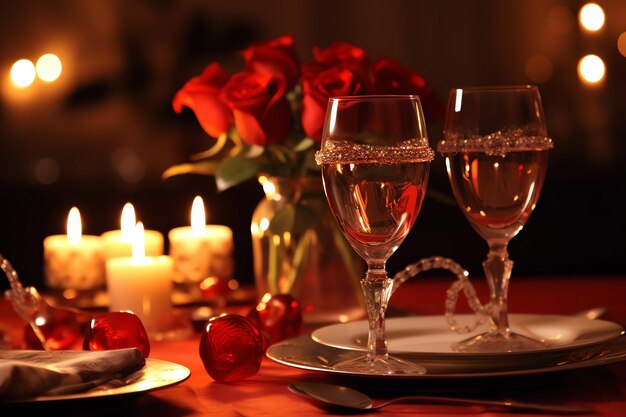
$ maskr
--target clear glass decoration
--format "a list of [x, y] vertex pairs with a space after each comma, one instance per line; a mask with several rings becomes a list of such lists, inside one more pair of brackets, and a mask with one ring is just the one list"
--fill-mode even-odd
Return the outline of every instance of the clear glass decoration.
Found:
[[25, 343], [31, 348], [41, 348], [48, 350], [69, 349], [82, 342], [85, 329], [92, 317], [90, 314], [78, 310], [55, 307], [47, 303], [34, 287], [23, 287], [17, 272], [6, 258], [0, 254], [0, 268], [6, 274], [11, 288], [4, 293], [5, 299], [9, 300], [17, 314], [30, 325], [31, 333], [25, 332]]
[[330, 214], [320, 177], [285, 178], [261, 176], [259, 180], [266, 196], [255, 209], [251, 223], [255, 279], [259, 300], [267, 293], [274, 294], [284, 293], [293, 295], [300, 303], [306, 323], [322, 323], [343, 322], [363, 317], [365, 313], [359, 282], [364, 270], [364, 263], [355, 255]]

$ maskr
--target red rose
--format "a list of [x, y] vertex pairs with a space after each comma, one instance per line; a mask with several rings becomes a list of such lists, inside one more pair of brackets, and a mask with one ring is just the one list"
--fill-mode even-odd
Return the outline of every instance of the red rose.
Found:
[[285, 136], [292, 127], [291, 114], [289, 104], [285, 97], [285, 80], [280, 77], [274, 77], [268, 74], [258, 73], [241, 72], [233, 75], [229, 81], [222, 89], [221, 97], [233, 111], [235, 126], [242, 140], [251, 145], [263, 146], [277, 142]]
[[358, 63], [364, 66], [367, 65], [368, 59], [363, 49], [360, 48], [346, 42], [335, 42], [325, 49], [313, 48], [313, 54], [316, 61], [322, 63], [332, 65], [343, 63], [349, 63], [351, 62]]
[[425, 81], [421, 76], [392, 59], [379, 59], [373, 66], [374, 75], [377, 93], [394, 95], [399, 94], [410, 94], [419, 96], [426, 119], [433, 120], [443, 117], [444, 113], [444, 108], [432, 89], [426, 85]]
[[202, 128], [212, 137], [218, 137], [223, 133], [228, 131], [230, 127], [230, 111], [227, 105], [219, 99], [221, 87], [227, 83], [229, 77], [225, 70], [217, 63], [212, 63], [206, 67], [204, 71], [200, 76], [194, 77], [185, 84], [176, 94], [172, 103], [174, 110], [179, 114], [182, 110], [183, 105], [193, 110]]
[[303, 93], [302, 126], [307, 135], [320, 142], [321, 138], [325, 114], [329, 98], [338, 96], [355, 95], [360, 93], [362, 86], [357, 77], [350, 71], [343, 68], [336, 67], [320, 72], [316, 77], [309, 79], [303, 80]]
[[287, 85], [287, 89], [292, 89], [298, 81], [300, 73], [299, 66], [293, 39], [289, 34], [267, 42], [253, 44], [240, 53], [244, 59], [247, 70], [251, 72], [266, 73], [276, 76], [280, 76], [284, 78]]
[[349, 70], [358, 80], [361, 85], [363, 95], [373, 91], [369, 65], [369, 59], [363, 49], [345, 42], [337, 42], [324, 49], [317, 48], [313, 48], [314, 60], [305, 64], [302, 68], [303, 80], [314, 78], [323, 71], [337, 67]]

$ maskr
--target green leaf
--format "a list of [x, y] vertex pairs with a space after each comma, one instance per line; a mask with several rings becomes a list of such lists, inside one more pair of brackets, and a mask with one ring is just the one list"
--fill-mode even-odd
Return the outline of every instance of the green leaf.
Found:
[[213, 176], [218, 172], [220, 165], [220, 161], [196, 161], [172, 166], [163, 172], [162, 177], [165, 180], [173, 176], [187, 174], [196, 174]]
[[265, 152], [265, 148], [261, 146], [253, 145], [248, 148], [248, 149], [245, 154], [246, 158], [255, 158], [259, 157]]
[[269, 225], [269, 229], [272, 234], [282, 235], [285, 232], [292, 232], [294, 228], [296, 216], [296, 210], [294, 206], [290, 204], [286, 206], [275, 214], [271, 221]]
[[283, 164], [287, 164], [289, 161], [289, 157], [288, 150], [278, 145], [273, 145], [275, 146], [269, 146], [267, 149], [272, 156], [280, 163]]
[[319, 216], [317, 212], [308, 206], [300, 204], [289, 204], [276, 213], [269, 225], [269, 229], [272, 234], [277, 234], [281, 235], [285, 232], [289, 232], [298, 235], [302, 234], [308, 229], [315, 225], [319, 220]]
[[[293, 289], [295, 284], [305, 275], [306, 271], [309, 267], [311, 261], [310, 258], [311, 249], [316, 235], [315, 230], [309, 229], [303, 235], [298, 243], [294, 252], [292, 267], [287, 277], [286, 284], [289, 292]], [[304, 284], [302, 281], [300, 285]]]
[[223, 191], [238, 184], [255, 177], [259, 169], [259, 165], [255, 160], [246, 158], [241, 155], [237, 155], [223, 161], [216, 175], [216, 184], [219, 191]]
[[222, 133], [218, 138], [214, 145], [208, 149], [202, 152], [196, 154], [192, 156], [192, 160], [197, 160], [206, 159], [214, 156], [220, 153], [225, 147], [227, 143], [228, 137], [226, 133]]
[[296, 152], [300, 152], [305, 151], [314, 146], [316, 142], [312, 139], [308, 137], [304, 137], [294, 148], [295, 153]]
[[280, 292], [280, 285], [279, 281], [281, 276], [282, 270], [282, 258], [278, 246], [270, 242], [269, 246], [268, 261], [268, 273], [267, 271], [268, 287], [270, 293], [275, 294]]

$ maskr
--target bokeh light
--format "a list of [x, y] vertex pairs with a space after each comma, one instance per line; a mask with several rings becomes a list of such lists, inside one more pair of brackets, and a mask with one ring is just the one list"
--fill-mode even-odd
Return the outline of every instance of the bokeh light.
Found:
[[14, 63], [11, 69], [10, 73], [11, 79], [14, 85], [20, 88], [24, 88], [30, 86], [34, 81], [36, 76], [36, 72], [34, 64], [30, 60], [26, 59], [20, 59]]
[[40, 158], [36, 163], [34, 167], [34, 175], [36, 180], [40, 183], [44, 185], [49, 185], [55, 183], [59, 178], [60, 172], [60, 168], [59, 164], [55, 159], [49, 158]]
[[111, 157], [111, 164], [113, 169], [124, 182], [133, 184], [141, 181], [145, 177], [146, 168], [144, 163], [134, 150], [126, 147], [120, 147], [114, 151]]
[[587, 55], [580, 60], [578, 64], [578, 72], [579, 76], [583, 82], [590, 84], [595, 84], [599, 82], [604, 78], [606, 69], [604, 62], [601, 58], [596, 55], [589, 54], [591, 55]]
[[42, 80], [46, 82], [52, 82], [56, 80], [60, 76], [62, 71], [62, 66], [61, 61], [55, 54], [49, 53], [41, 56], [38, 60], [36, 64], [36, 68], [37, 76]]
[[549, 80], [553, 73], [553, 66], [551, 60], [547, 57], [543, 55], [534, 55], [527, 60], [525, 68], [526, 70], [526, 74], [530, 81], [537, 83], [543, 83]]
[[579, 16], [579, 20], [581, 27], [589, 31], [597, 31], [603, 27], [605, 20], [605, 15], [603, 10], [598, 4], [592, 3], [587, 3], [580, 9]]
[[624, 32], [619, 36], [618, 40], [617, 45], [619, 51], [622, 56], [626, 57], [626, 32]]

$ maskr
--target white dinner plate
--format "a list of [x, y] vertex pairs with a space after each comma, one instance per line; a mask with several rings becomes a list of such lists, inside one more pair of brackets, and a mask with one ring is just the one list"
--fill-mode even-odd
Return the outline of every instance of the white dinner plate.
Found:
[[[469, 353], [465, 352], [454, 352], [451, 347], [455, 343], [485, 332], [488, 328], [482, 327], [471, 333], [461, 334], [451, 331], [444, 316], [414, 316], [388, 319], [385, 324], [389, 353], [404, 356], [416, 355], [422, 357], [427, 355], [434, 356], [443, 355], [448, 358], [455, 356], [489, 358], [494, 357], [531, 356], [552, 355], [557, 352], [570, 351], [608, 341], [622, 334], [623, 328], [618, 324], [602, 320], [590, 320], [584, 317], [551, 315], [514, 314], [510, 316], [510, 328], [516, 333], [545, 342], [545, 347], [537, 350], [520, 352]], [[366, 321], [356, 321], [323, 327], [313, 332], [311, 337], [318, 343], [337, 348], [358, 351], [367, 351], [368, 325]], [[470, 315], [458, 315], [456, 319], [460, 322], [470, 322], [474, 316]]]
[[184, 366], [174, 363], [156, 359], [147, 358], [145, 366], [141, 369], [127, 376], [126, 379], [128, 383], [122, 386], [108, 389], [101, 389], [97, 388], [87, 392], [74, 394], [51, 396], [41, 396], [33, 398], [10, 401], [15, 404], [58, 402], [72, 400], [88, 400], [93, 399], [124, 396], [143, 393], [172, 386], [184, 381], [190, 376], [190, 370]]
[[427, 372], [421, 375], [383, 374], [364, 374], [334, 369], [335, 364], [361, 356], [362, 352], [331, 347], [317, 343], [307, 336], [300, 337], [283, 341], [271, 346], [267, 351], [267, 357], [280, 364], [299, 369], [346, 376], [400, 379], [461, 379], [523, 376], [560, 372], [611, 364], [626, 360], [626, 336], [619, 337], [605, 343], [582, 347], [566, 354], [557, 350], [554, 355], [539, 355], [531, 360], [514, 357], [507, 360], [468, 355], [462, 360], [457, 355], [445, 354], [421, 357], [413, 354], [402, 359], [419, 364], [426, 368]]

